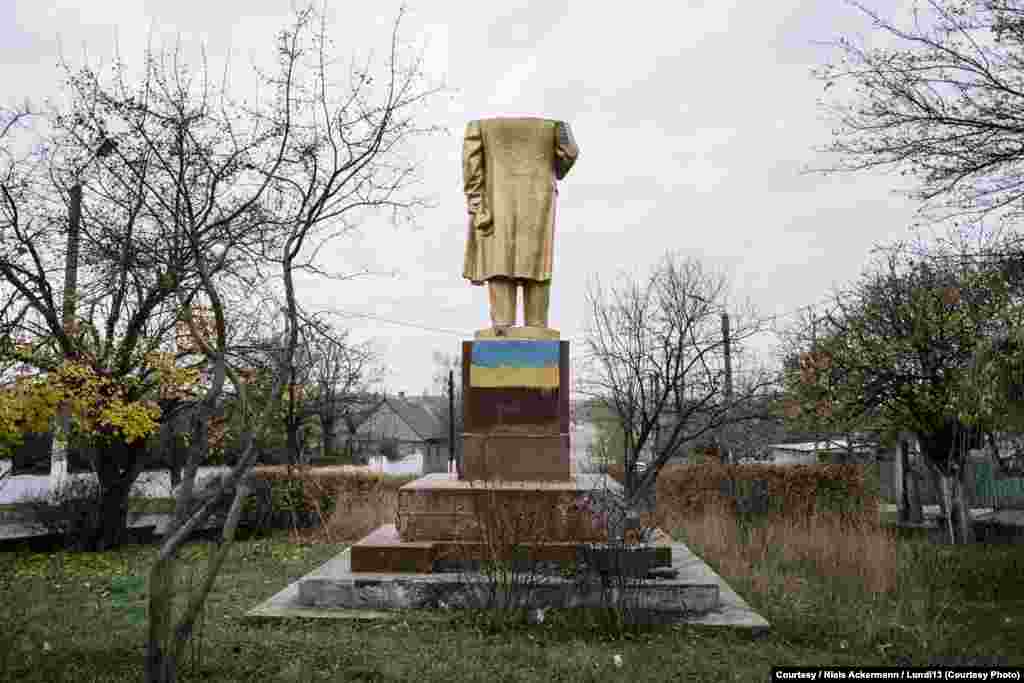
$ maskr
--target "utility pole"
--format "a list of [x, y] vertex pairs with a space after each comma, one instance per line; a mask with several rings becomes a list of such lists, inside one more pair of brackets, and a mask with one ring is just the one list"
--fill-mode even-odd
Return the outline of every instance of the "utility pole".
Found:
[[[69, 222], [66, 251], [65, 278], [62, 311], [62, 324], [64, 333], [68, 340], [69, 350], [64, 354], [66, 359], [73, 358], [74, 352], [70, 347], [74, 329], [77, 292], [78, 259], [80, 248], [80, 233], [82, 188], [80, 180], [76, 181], [69, 191]], [[51, 454], [51, 475], [56, 471], [66, 474], [67, 454], [70, 444], [70, 411], [68, 405], [64, 402], [59, 411], [59, 427], [54, 436]]]
[[[64, 353], [65, 359], [72, 359], [76, 354], [71, 341], [75, 326], [78, 266], [80, 247], [80, 235], [82, 200], [82, 190], [81, 175], [94, 159], [108, 156], [115, 151], [117, 144], [112, 140], [106, 137], [93, 155], [76, 175], [75, 182], [69, 190], [69, 222], [66, 251], [65, 278], [62, 311], [62, 326], [70, 348]], [[58, 433], [54, 434], [53, 447], [51, 453], [51, 474], [66, 461], [70, 431], [70, 410], [66, 403], [60, 407], [60, 423]]]
[[75, 306], [77, 294], [77, 282], [81, 212], [82, 187], [80, 182], [76, 182], [70, 189], [69, 228], [67, 239], [67, 246], [63, 306], [63, 327], [66, 335], [70, 335], [74, 322]]
[[[731, 343], [730, 336], [729, 317], [727, 313], [721, 313], [721, 322], [724, 347], [725, 373], [725, 383], [724, 394], [726, 401], [727, 411], [731, 411], [732, 407], [733, 389], [731, 355]], [[725, 440], [723, 430], [720, 435], [723, 460], [727, 463], [731, 461]]]
[[450, 474], [452, 467], [456, 460], [455, 451], [455, 410], [453, 370], [450, 369], [448, 381], [449, 401], [449, 465], [448, 470]]
[[95, 152], [78, 173], [74, 184], [69, 191], [69, 229], [67, 239], [67, 246], [63, 306], [63, 326], [66, 335], [70, 335], [74, 325], [74, 318], [76, 307], [78, 264], [80, 248], [80, 234], [82, 199], [82, 189], [81, 176], [94, 159], [107, 157], [115, 151], [117, 146], [113, 140], [106, 138]]
[[[816, 358], [817, 350], [817, 334], [818, 320], [816, 315], [812, 314], [811, 325], [811, 330], [812, 344], [811, 346], [812, 358]], [[820, 441], [821, 441], [822, 433], [820, 429], [814, 430], [815, 445], [816, 450]], [[814, 424], [818, 425], [817, 419]]]
[[664, 406], [659, 404], [661, 387], [658, 375], [652, 372], [649, 376], [650, 391], [651, 399], [651, 408], [654, 413], [653, 417], [652, 434], [653, 439], [648, 441], [650, 454], [650, 461], [652, 461], [659, 455], [660, 439], [660, 431], [662, 416], [664, 412]]

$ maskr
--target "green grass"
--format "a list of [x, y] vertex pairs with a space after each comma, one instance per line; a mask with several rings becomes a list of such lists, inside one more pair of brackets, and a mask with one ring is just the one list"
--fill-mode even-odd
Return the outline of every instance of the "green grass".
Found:
[[[164, 498], [134, 497], [129, 497], [128, 504], [129, 512], [140, 514], [169, 514], [173, 512], [175, 502], [173, 498]], [[25, 510], [28, 506], [24, 504], [14, 503], [0, 505], [0, 512], [17, 512]]]
[[[1024, 641], [1024, 545], [954, 548], [933, 545], [918, 535], [899, 536], [885, 529], [836, 537], [824, 526], [801, 535], [788, 528], [754, 528], [741, 544], [731, 520], [711, 516], [682, 524], [680, 535], [771, 623], [772, 631], [760, 639], [725, 627], [663, 627], [618, 635], [583, 628], [552, 615], [542, 624], [497, 631], [465, 614], [449, 613], [428, 621], [413, 613], [382, 621], [302, 620], [250, 622], [242, 614], [336, 554], [343, 546], [293, 544], [285, 533], [237, 543], [209, 599], [202, 627], [182, 666], [181, 681], [300, 680], [337, 681], [580, 681], [765, 680], [772, 665], [916, 665], [970, 663], [1024, 665], [1019, 643]], [[4, 647], [0, 648], [0, 681], [140, 681], [145, 630], [145, 581], [156, 547], [128, 546], [114, 552], [93, 554], [11, 552], [0, 554], [0, 623], [4, 624]], [[198, 541], [185, 546], [181, 582], [203, 566], [211, 544]], [[847, 554], [827, 550], [839, 537], [852, 549]], [[624, 659], [621, 669], [613, 664], [616, 653]]]

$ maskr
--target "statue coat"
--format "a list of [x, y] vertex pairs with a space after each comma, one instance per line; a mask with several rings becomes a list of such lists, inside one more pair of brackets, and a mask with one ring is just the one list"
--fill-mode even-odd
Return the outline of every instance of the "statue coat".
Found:
[[503, 277], [546, 282], [552, 278], [553, 250], [557, 181], [566, 175], [578, 156], [578, 149], [566, 122], [535, 118], [497, 118], [472, 121], [466, 127], [463, 151], [463, 178], [468, 210], [470, 214], [464, 264], [464, 277], [476, 285], [482, 285], [490, 278]]

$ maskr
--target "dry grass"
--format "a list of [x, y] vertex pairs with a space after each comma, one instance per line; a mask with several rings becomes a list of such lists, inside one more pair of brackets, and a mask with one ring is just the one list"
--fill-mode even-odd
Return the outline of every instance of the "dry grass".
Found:
[[394, 524], [397, 511], [398, 489], [411, 478], [375, 474], [363, 468], [346, 466], [316, 468], [316, 477], [310, 479], [308, 483], [314, 491], [334, 491], [329, 499], [333, 502], [333, 510], [321, 509], [321, 503], [327, 504], [328, 499], [315, 495], [309, 497], [320, 523], [317, 528], [296, 531], [292, 534], [304, 541], [335, 543], [357, 541], [382, 525]]
[[339, 499], [329, 520], [322, 530], [332, 542], [351, 541], [361, 539], [380, 526], [394, 523], [397, 510], [397, 491], [390, 488], [378, 487], [365, 494], [352, 498]]
[[[1015, 623], [1014, 591], [1007, 592], [1003, 567], [1019, 564], [1019, 551], [999, 548], [938, 546], [923, 537], [908, 537], [874, 519], [841, 522], [835, 515], [819, 514], [799, 523], [770, 515], [749, 523], [739, 520], [727, 510], [719, 507], [684, 519], [658, 511], [679, 538], [720, 573], [742, 595], [781, 632], [794, 641], [833, 642], [842, 650], [863, 652], [882, 659], [898, 651], [909, 657], [948, 657], [951, 653], [1000, 651], [993, 646], [1009, 637], [1006, 625]], [[994, 594], [1008, 601], [1003, 624], [992, 624], [977, 612], [978, 601]]]
[[703, 515], [685, 520], [674, 520], [674, 527], [683, 529], [687, 539], [715, 557], [730, 574], [752, 574], [754, 568], [772, 567], [779, 581], [785, 582], [787, 578], [805, 575], [809, 570], [819, 576], [836, 578], [845, 585], [867, 594], [888, 593], [897, 589], [899, 575], [897, 538], [892, 530], [871, 522], [845, 523], [823, 514], [801, 522], [784, 519], [775, 519], [747, 526], [739, 524], [724, 508], [708, 509]]

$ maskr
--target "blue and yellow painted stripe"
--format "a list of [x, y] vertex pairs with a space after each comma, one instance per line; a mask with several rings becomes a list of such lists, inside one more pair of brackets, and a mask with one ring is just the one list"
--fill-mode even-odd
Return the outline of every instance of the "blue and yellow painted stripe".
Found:
[[560, 340], [480, 340], [473, 343], [470, 367], [470, 386], [482, 388], [558, 388], [559, 382]]

